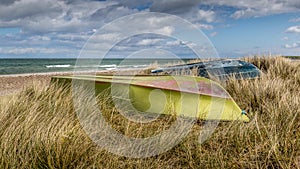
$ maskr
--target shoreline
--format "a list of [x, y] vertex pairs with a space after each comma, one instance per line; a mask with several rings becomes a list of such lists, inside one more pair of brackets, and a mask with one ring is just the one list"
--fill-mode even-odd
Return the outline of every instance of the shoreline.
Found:
[[89, 73], [93, 74], [104, 73], [104, 74], [117, 72], [121, 72], [138, 71], [142, 71], [147, 69], [150, 67], [145, 67], [147, 68], [129, 68], [117, 69], [107, 70], [89, 71], [73, 71], [55, 72], [44, 72], [30, 73], [12, 74], [0, 74], [0, 78], [7, 77], [15, 77], [32, 76], [44, 76], [51, 75], [53, 76], [58, 75], [62, 75], [79, 74], [89, 74]]
[[[74, 71], [72, 72], [55, 72], [35, 73], [13, 74], [4, 75], [0, 75], [0, 96], [6, 96], [16, 94], [22, 91], [26, 88], [35, 83], [39, 83], [48, 85], [50, 82], [52, 76], [71, 75], [75, 73]], [[107, 71], [101, 71], [95, 72], [87, 71], [83, 71], [81, 72], [76, 72], [77, 74], [102, 73], [110, 73]]]
[[[15, 77], [32, 76], [38, 76], [57, 75], [74, 74], [75, 72], [73, 71], [68, 71], [64, 72], [46, 72], [34, 73], [30, 73], [14, 74], [6, 74], [0, 75], [0, 78], [7, 77]], [[104, 70], [102, 71], [96, 71], [98, 72], [92, 71], [81, 71], [75, 73], [79, 74], [86, 73], [103, 73], [108, 72], [108, 70]]]
[[133, 75], [136, 72], [144, 70], [145, 69], [124, 69], [120, 70], [105, 70], [95, 71], [81, 71], [73, 72], [75, 71], [63, 72], [50, 72], [34, 73], [14, 74], [0, 75], [0, 97], [5, 96], [16, 94], [22, 91], [31, 85], [35, 83], [39, 83], [48, 85], [50, 82], [52, 76], [56, 76], [71, 75], [76, 74], [74, 75], [85, 74], [113, 74], [119, 71], [123, 73], [129, 74]]

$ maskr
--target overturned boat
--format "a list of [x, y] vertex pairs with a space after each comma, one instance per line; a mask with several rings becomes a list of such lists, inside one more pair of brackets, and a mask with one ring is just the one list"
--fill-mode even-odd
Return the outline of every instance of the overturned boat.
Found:
[[[88, 88], [94, 91], [95, 96], [104, 91], [110, 91], [110, 97], [115, 99], [117, 104], [124, 103], [122, 108], [126, 107], [130, 107], [130, 110], [121, 110], [124, 111], [130, 111], [133, 109], [140, 114], [145, 114], [150, 113], [172, 115], [196, 118], [203, 120], [217, 120], [228, 121], [237, 120], [247, 122], [250, 120], [245, 113], [239, 107], [223, 87], [213, 81], [202, 77], [180, 76], [109, 76], [99, 75], [97, 76], [81, 75], [75, 76], [58, 76], [52, 77], [51, 83], [68, 84], [73, 84], [73, 92], [76, 92], [78, 86], [83, 86], [84, 88]], [[171, 106], [176, 111], [170, 111]]]
[[170, 74], [180, 74], [187, 71], [196, 70], [197, 75], [201, 77], [210, 78], [214, 78], [212, 77], [222, 80], [226, 80], [231, 77], [233, 77], [237, 79], [252, 79], [260, 77], [261, 73], [261, 71], [254, 65], [250, 63], [243, 61], [239, 60], [227, 59], [225, 60], [220, 60], [206, 61], [194, 63], [185, 64], [173, 66], [171, 66], [164, 68], [160, 68], [153, 70], [151, 70], [151, 73], [155, 73], [153, 74], [164, 72]]

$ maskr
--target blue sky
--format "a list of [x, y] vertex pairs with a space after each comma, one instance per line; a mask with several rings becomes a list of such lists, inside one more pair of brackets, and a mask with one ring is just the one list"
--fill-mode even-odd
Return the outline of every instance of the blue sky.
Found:
[[[119, 1], [75, 0], [2, 0], [0, 3], [0, 58], [76, 58], [89, 38], [103, 26], [121, 17], [142, 12], [156, 12], [175, 15], [190, 22], [203, 31], [207, 37], [212, 43], [221, 57], [239, 57], [260, 54], [300, 55], [300, 0], [255, 0], [251, 1], [235, 0], [130, 0]], [[176, 51], [175, 54], [184, 57], [188, 57], [187, 49], [182, 45], [190, 43], [177, 41], [171, 38], [167, 38], [153, 35], [149, 36], [141, 35], [141, 36], [121, 41], [114, 52], [114, 57], [121, 57], [125, 54], [141, 49], [150, 48], [158, 49], [167, 48], [171, 51]], [[115, 34], [108, 32], [107, 34], [98, 35], [102, 45], [111, 45], [109, 41], [119, 37]], [[152, 29], [158, 29], [169, 32], [171, 37], [173, 29], [171, 20], [164, 20], [165, 29], [159, 27], [159, 25], [155, 25]], [[149, 27], [146, 18], [141, 18], [138, 27], [144, 29]], [[126, 22], [124, 27], [128, 26], [131, 22]]]

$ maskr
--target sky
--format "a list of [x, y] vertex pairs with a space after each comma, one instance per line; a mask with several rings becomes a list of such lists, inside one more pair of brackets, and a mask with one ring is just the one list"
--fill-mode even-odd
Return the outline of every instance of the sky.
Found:
[[[185, 20], [204, 33], [185, 35], [197, 39], [207, 38], [215, 48], [220, 57], [239, 57], [264, 54], [298, 56], [300, 55], [300, 0], [188, 0], [127, 0], [119, 1], [113, 0], [109, 1], [89, 0], [0, 0], [0, 58], [77, 58], [87, 43], [93, 44], [94, 51], [96, 52], [107, 47], [112, 46], [108, 56], [115, 57], [124, 57], [140, 50], [145, 55], [165, 50], [171, 52], [180, 57], [192, 57], [190, 48], [195, 43], [174, 38], [174, 32], [180, 32], [181, 27], [174, 25], [175, 21], [173, 16]], [[146, 14], [135, 18], [134, 22], [128, 21], [119, 23], [117, 27], [106, 32], [102, 31], [103, 26], [108, 25], [123, 17], [149, 12], [166, 14], [165, 18], [155, 17]], [[144, 30], [144, 34], [124, 38], [120, 37], [120, 31], [129, 32], [135, 29]], [[92, 36], [98, 43], [89, 40]], [[153, 30], [160, 34], [152, 34]]]

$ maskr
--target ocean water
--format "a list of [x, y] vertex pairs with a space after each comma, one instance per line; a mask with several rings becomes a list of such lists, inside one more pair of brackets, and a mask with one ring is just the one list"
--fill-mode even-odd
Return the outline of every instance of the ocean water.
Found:
[[[125, 60], [121, 59], [103, 59], [99, 64], [99, 60], [93, 59], [86, 59], [77, 61], [76, 59], [0, 59], [0, 75], [19, 74], [33, 73], [56, 72], [71, 72], [75, 70], [78, 71], [112, 70], [117, 69], [140, 68], [148, 67], [150, 64], [157, 63], [161, 64], [174, 63], [179, 62], [179, 60], [163, 59], [129, 59]], [[191, 60], [189, 59], [185, 59], [184, 62]]]

